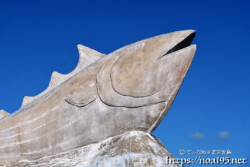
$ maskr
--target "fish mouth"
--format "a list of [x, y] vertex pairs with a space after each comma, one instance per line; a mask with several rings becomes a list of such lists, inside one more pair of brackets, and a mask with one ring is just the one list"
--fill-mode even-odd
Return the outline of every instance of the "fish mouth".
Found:
[[196, 31], [192, 30], [193, 31], [182, 40], [173, 47], [165, 54], [162, 56], [168, 55], [166, 54], [170, 54], [177, 51], [181, 50], [185, 48], [190, 47], [191, 44], [196, 34]]

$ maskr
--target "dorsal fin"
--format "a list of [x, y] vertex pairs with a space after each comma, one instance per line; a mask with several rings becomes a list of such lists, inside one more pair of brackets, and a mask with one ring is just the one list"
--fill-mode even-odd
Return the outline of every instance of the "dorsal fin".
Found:
[[71, 72], [65, 75], [54, 71], [52, 74], [51, 79], [49, 85], [46, 90], [45, 90], [41, 93], [38, 95], [33, 97], [25, 96], [23, 100], [23, 102], [21, 108], [30, 103], [31, 103], [39, 98], [62, 83], [70, 78], [76, 74], [80, 71], [85, 68], [105, 55], [94, 50], [79, 44], [77, 46], [79, 54], [79, 59], [77, 67]]
[[9, 115], [9, 113], [3, 110], [0, 110], [0, 119]]
[[94, 50], [82, 45], [78, 44], [77, 46], [79, 53], [79, 61], [77, 66], [73, 72], [77, 73], [79, 71], [84, 68], [88, 66], [105, 55]]

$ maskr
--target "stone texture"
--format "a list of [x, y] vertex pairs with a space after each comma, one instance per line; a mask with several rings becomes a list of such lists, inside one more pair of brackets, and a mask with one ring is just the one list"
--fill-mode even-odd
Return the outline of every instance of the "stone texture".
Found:
[[136, 131], [132, 131], [121, 135], [115, 136], [95, 144], [93, 144], [73, 150], [59, 154], [43, 158], [33, 161], [26, 159], [21, 159], [12, 166], [22, 167], [26, 166], [41, 167], [49, 166], [68, 167], [74, 166], [81, 167], [145, 167], [178, 167], [178, 164], [167, 164], [167, 157], [174, 158], [164, 147], [160, 142], [149, 134], [142, 132]]
[[26, 101], [20, 110], [11, 115], [0, 120], [0, 164], [10, 164], [25, 159], [31, 161], [55, 155], [85, 146], [100, 142], [110, 137], [121, 135], [130, 131], [139, 131], [150, 134], [156, 128], [170, 108], [191, 64], [196, 48], [195, 44], [190, 46], [196, 32], [192, 30], [187, 30], [162, 35], [144, 40], [124, 47], [105, 56], [102, 54], [82, 46], [78, 46], [80, 55], [79, 66], [71, 73], [63, 76], [57, 73], [53, 73], [49, 88], [37, 96]]

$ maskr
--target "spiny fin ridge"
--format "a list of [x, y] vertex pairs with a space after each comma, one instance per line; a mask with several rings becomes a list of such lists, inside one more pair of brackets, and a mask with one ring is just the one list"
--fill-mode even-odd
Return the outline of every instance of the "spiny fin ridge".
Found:
[[9, 113], [3, 110], [0, 110], [0, 119], [9, 115]]
[[65, 75], [54, 71], [52, 74], [51, 79], [49, 85], [46, 90], [36, 96], [33, 97], [25, 96], [23, 100], [21, 108], [27, 105], [28, 104], [33, 102], [44, 95], [45, 94], [59, 85], [73, 76], [83, 69], [104, 56], [106, 56], [105, 55], [94, 50], [79, 44], [77, 46], [79, 54], [79, 59], [78, 64], [75, 69], [71, 72]]

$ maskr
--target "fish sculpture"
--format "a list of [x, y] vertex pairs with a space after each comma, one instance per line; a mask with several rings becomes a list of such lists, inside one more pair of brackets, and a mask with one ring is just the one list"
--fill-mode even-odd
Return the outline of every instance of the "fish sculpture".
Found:
[[132, 131], [141, 131], [151, 134], [165, 116], [174, 100], [181, 85], [188, 71], [194, 56], [196, 49], [196, 45], [191, 45], [193, 39], [196, 33], [194, 30], [184, 30], [170, 33], [146, 39], [121, 48], [107, 55], [103, 54], [81, 45], [78, 45], [79, 53], [79, 61], [78, 65], [74, 71], [66, 75], [53, 72], [49, 86], [45, 91], [34, 97], [25, 97], [21, 108], [13, 114], [9, 114], [1, 109], [0, 114], [0, 154], [0, 164], [12, 164], [21, 159], [35, 160], [43, 157], [57, 154], [102, 141], [110, 137], [123, 134]]

